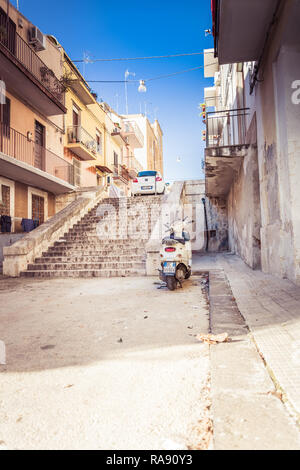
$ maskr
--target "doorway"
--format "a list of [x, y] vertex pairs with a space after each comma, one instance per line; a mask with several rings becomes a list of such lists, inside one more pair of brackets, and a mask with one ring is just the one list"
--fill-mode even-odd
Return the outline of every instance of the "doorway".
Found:
[[45, 211], [45, 202], [44, 197], [34, 194], [32, 194], [32, 219], [38, 222], [40, 226], [44, 221], [45, 215], [44, 217]]
[[35, 121], [35, 147], [34, 162], [34, 166], [39, 169], [44, 170], [45, 166], [45, 147], [44, 149], [45, 141], [45, 127], [37, 121]]

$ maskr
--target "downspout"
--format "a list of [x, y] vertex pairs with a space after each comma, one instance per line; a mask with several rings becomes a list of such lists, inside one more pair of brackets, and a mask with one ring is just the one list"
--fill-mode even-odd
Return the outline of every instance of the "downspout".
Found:
[[277, 21], [278, 20], [277, 15], [283, 1], [282, 0], [278, 0], [271, 22], [268, 28], [263, 46], [261, 54], [254, 68], [254, 72], [250, 85], [250, 95], [252, 95], [255, 86], [257, 82], [261, 81], [263, 81], [258, 79], [258, 74], [260, 70], [269, 41], [271, 34], [271, 32]]
[[204, 198], [202, 198], [202, 201], [204, 208], [205, 225], [206, 229], [206, 246], [205, 250], [207, 253], [208, 249], [209, 242], [208, 227], [207, 213], [206, 206], [206, 199]]

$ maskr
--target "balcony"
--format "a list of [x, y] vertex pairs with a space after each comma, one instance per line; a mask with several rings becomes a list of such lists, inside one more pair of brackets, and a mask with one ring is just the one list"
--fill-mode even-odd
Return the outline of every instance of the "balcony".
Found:
[[73, 182], [73, 165], [49, 150], [35, 143], [22, 134], [11, 128], [0, 123], [0, 153], [1, 175], [28, 185], [33, 185], [56, 194], [60, 194], [74, 189]]
[[73, 152], [79, 157], [83, 160], [89, 161], [90, 160], [95, 160], [97, 157], [97, 153], [99, 149], [95, 138], [94, 138], [81, 126], [69, 126], [67, 130], [67, 134], [68, 140], [67, 148]]
[[143, 168], [139, 161], [133, 155], [129, 155], [131, 156], [123, 157], [124, 161], [125, 164], [128, 169], [129, 174], [130, 178], [135, 179], [138, 173], [138, 172], [143, 171]]
[[206, 138], [205, 161], [206, 187], [206, 192], [209, 197], [226, 197], [229, 191], [234, 178], [238, 172], [243, 159], [249, 146], [247, 142], [246, 124], [249, 113], [249, 108], [240, 108], [242, 109], [225, 110], [221, 111], [209, 112], [206, 115]]
[[67, 113], [64, 104], [64, 90], [62, 85], [52, 70], [48, 68], [45, 64], [29, 45], [15, 32], [9, 30], [3, 32], [3, 24], [0, 24], [2, 28], [0, 36], [0, 62], [1, 78], [6, 84], [8, 90], [27, 101], [46, 116], [58, 115]]
[[144, 137], [139, 127], [134, 121], [124, 120], [124, 128], [122, 129], [122, 133], [126, 140], [129, 145], [133, 148], [142, 148], [144, 144]]
[[215, 51], [216, 55], [219, 59], [220, 65], [231, 63], [254, 61], [258, 60], [263, 49], [266, 38], [266, 32], [269, 30], [278, 2], [271, 0], [214, 0], [212, 4], [213, 7], [212, 12], [214, 27]]
[[114, 180], [122, 182], [126, 184], [131, 180], [130, 175], [128, 171], [124, 165], [118, 164], [119, 165], [114, 165], [113, 178]]
[[128, 145], [126, 144], [128, 143], [121, 130], [121, 128], [117, 127], [116, 128], [115, 127], [111, 133], [111, 135], [117, 144], [121, 147]]

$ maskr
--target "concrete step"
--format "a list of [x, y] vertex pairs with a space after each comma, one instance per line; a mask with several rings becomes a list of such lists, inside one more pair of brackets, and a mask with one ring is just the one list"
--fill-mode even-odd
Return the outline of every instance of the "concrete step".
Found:
[[97, 235], [97, 233], [93, 233], [87, 234], [88, 233], [80, 234], [74, 234], [73, 232], [60, 238], [61, 242], [58, 239], [58, 243], [71, 242], [86, 243], [99, 243], [97, 242], [103, 243], [103, 240], [110, 240], [114, 241], [118, 240], [130, 242], [133, 240], [148, 240], [151, 234], [149, 230], [145, 229], [143, 230], [131, 231], [119, 233], [117, 234], [118, 238], [103, 238], [102, 235]]
[[67, 263], [36, 263], [28, 265], [28, 271], [41, 271], [41, 270], [45, 271], [68, 270], [88, 270], [92, 271], [97, 270], [114, 270], [119, 269], [123, 270], [130, 269], [143, 269], [145, 265], [143, 262], [113, 262], [93, 263], [89, 263], [85, 262], [81, 263], [74, 263], [71, 262]]
[[54, 247], [62, 247], [69, 248], [84, 249], [88, 248], [93, 249], [100, 249], [107, 250], [118, 249], [122, 251], [131, 248], [139, 248], [144, 247], [147, 240], [141, 239], [130, 239], [122, 240], [110, 240], [104, 244], [103, 240], [96, 239], [95, 242], [89, 241], [88, 246], [86, 241], [82, 240], [82, 242], [78, 241], [71, 241], [55, 242]]
[[42, 256], [50, 256], [48, 257], [57, 256], [89, 256], [96, 257], [101, 256], [105, 257], [110, 256], [114, 257], [117, 256], [134, 256], [132, 255], [141, 256], [145, 256], [145, 250], [141, 248], [136, 248], [128, 249], [120, 251], [121, 250], [101, 249], [88, 249], [82, 250], [82, 248], [58, 249], [56, 247], [52, 247], [46, 252], [42, 253]]
[[127, 256], [129, 255], [113, 256], [83, 256], [80, 252], [81, 256], [44, 256], [36, 259], [34, 264], [42, 264], [55, 263], [53, 264], [62, 263], [91, 263], [114, 262], [119, 262], [124, 263], [128, 262], [133, 263], [139, 263], [144, 258], [140, 255], [135, 255]]
[[103, 269], [101, 270], [80, 270], [42, 271], [28, 270], [21, 273], [21, 277], [28, 277], [51, 278], [84, 278], [101, 277], [105, 278], [114, 277], [124, 277], [145, 276], [146, 274], [145, 269], [132, 269], [120, 270], [122, 269], [112, 270]]

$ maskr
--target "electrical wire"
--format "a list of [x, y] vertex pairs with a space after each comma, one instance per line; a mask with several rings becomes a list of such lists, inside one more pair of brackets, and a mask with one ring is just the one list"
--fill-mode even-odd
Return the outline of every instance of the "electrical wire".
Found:
[[139, 60], [158, 59], [165, 58], [169, 58], [187, 56], [201, 55], [205, 53], [203, 51], [201, 52], [189, 53], [175, 54], [156, 56], [141, 57], [127, 58], [110, 58], [92, 59], [88, 58], [77, 60], [72, 60], [72, 62], [77, 63], [92, 63], [96, 62], [113, 61], [122, 61]]
[[[145, 82], [171, 77], [180, 74], [186, 73], [192, 71], [198, 70], [204, 68], [204, 65], [200, 66], [198, 66], [193, 68], [187, 69], [169, 74], [163, 75], [158, 76], [142, 80]], [[139, 80], [126, 80], [117, 81], [110, 80], [112, 81], [106, 80], [87, 80], [89, 79], [85, 80], [89, 83], [138, 83], [141, 81]], [[206, 64], [206, 66], [210, 65], [214, 65], [212, 64]]]

